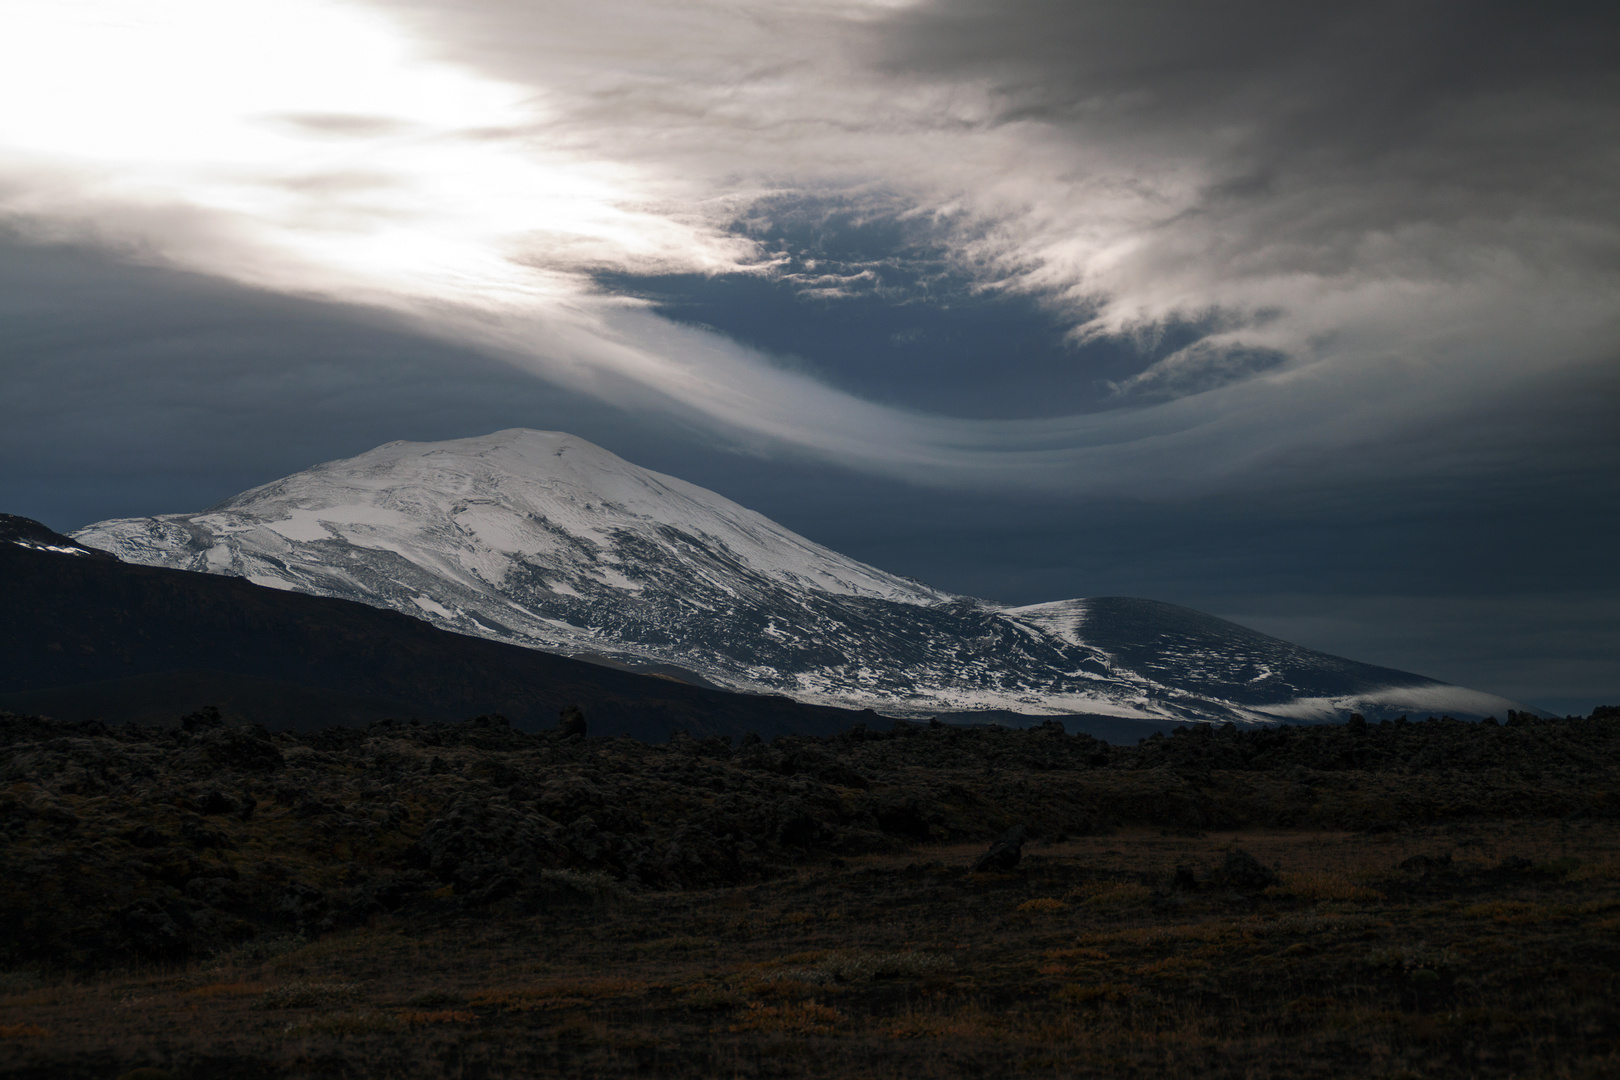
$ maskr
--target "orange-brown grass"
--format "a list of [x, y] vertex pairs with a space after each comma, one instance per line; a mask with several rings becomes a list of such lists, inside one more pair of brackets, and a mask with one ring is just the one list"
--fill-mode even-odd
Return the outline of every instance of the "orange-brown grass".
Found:
[[1353, 883], [1347, 875], [1311, 870], [1301, 871], [1287, 871], [1282, 874], [1280, 884], [1267, 890], [1270, 895], [1289, 896], [1312, 901], [1375, 901], [1381, 898], [1381, 894], [1371, 888]]
[[248, 997], [260, 995], [266, 991], [267, 984], [260, 982], [232, 982], [228, 983], [213, 983], [187, 988], [180, 992], [184, 997], [205, 999], [231, 997]]
[[1498, 923], [1513, 925], [1521, 925], [1539, 922], [1550, 916], [1551, 912], [1542, 905], [1530, 902], [1513, 900], [1492, 900], [1463, 907], [1461, 914], [1467, 917], [1480, 918], [1489, 918]]
[[1095, 984], [1069, 983], [1060, 988], [1053, 996], [1055, 1000], [1069, 1004], [1080, 1004], [1101, 1001], [1117, 1002], [1131, 997], [1137, 993], [1137, 988], [1132, 984], [1108, 982]]
[[1057, 948], [1045, 950], [1042, 954], [1045, 959], [1055, 961], [1096, 960], [1105, 961], [1111, 959], [1108, 953], [1099, 950], [1087, 948]]
[[886, 1038], [897, 1040], [919, 1039], [940, 1040], [981, 1040], [1000, 1041], [1009, 1036], [1007, 1017], [987, 1014], [975, 1004], [947, 1013], [909, 1013], [881, 1023], [877, 1029]]
[[1115, 929], [1095, 930], [1082, 933], [1077, 940], [1087, 946], [1111, 944], [1125, 944], [1142, 947], [1172, 944], [1179, 947], [1188, 941], [1210, 942], [1243, 932], [1237, 922], [1225, 921], [1210, 921], [1195, 923], [1177, 923], [1165, 925], [1132, 926]]
[[742, 983], [739, 988], [741, 993], [751, 998], [797, 1000], [805, 1000], [825, 994], [828, 990], [824, 983], [804, 981], [792, 978], [777, 978], [775, 979], [758, 979]]
[[1595, 882], [1620, 880], [1620, 859], [1611, 858], [1580, 865], [1568, 874], [1569, 880], [1578, 882], [1591, 881]]
[[607, 999], [641, 997], [653, 987], [646, 981], [621, 978], [568, 979], [550, 984], [513, 988], [492, 988], [469, 994], [468, 1003], [473, 1006], [493, 1006], [508, 1011], [546, 1011], [576, 1008]]
[[413, 1026], [437, 1024], [461, 1024], [472, 1023], [477, 1020], [477, 1015], [471, 1011], [461, 1010], [444, 1010], [412, 1011], [408, 1010], [396, 1013], [396, 1017], [403, 1023]]
[[1144, 885], [1133, 883], [1099, 882], [1085, 885], [1071, 891], [1065, 898], [1093, 908], [1112, 909], [1128, 908], [1144, 905], [1152, 898], [1152, 890]]
[[750, 1004], [737, 1022], [727, 1027], [730, 1032], [760, 1032], [799, 1035], [831, 1035], [848, 1018], [835, 1008], [812, 1001], [774, 1005]]
[[1210, 968], [1208, 960], [1200, 957], [1184, 955], [1177, 955], [1164, 958], [1135, 967], [1130, 974], [1139, 977], [1181, 978], [1193, 972]]
[[1058, 914], [1069, 910], [1070, 905], [1062, 900], [1048, 897], [1042, 897], [1029, 900], [1019, 904], [1016, 910], [1021, 914], [1032, 915], [1043, 915]]
[[27, 1023], [17, 1024], [0, 1024], [0, 1039], [19, 1039], [48, 1037], [51, 1033], [37, 1024]]
[[62, 998], [62, 991], [56, 988], [41, 988], [0, 998], [0, 1009], [6, 1009], [31, 1006], [49, 1005], [54, 1004]]
[[405, 1024], [397, 1017], [390, 1014], [371, 1012], [340, 1012], [317, 1015], [288, 1024], [283, 1030], [284, 1034], [299, 1035], [320, 1034], [342, 1036], [374, 1034], [392, 1034], [401, 1031]]

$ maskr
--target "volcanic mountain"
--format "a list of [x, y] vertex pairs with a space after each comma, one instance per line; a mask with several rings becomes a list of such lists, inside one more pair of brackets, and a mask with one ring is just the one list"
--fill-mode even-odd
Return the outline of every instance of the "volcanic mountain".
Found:
[[1309, 650], [1195, 611], [1139, 598], [1092, 598], [1014, 608], [945, 592], [841, 556], [707, 489], [635, 466], [582, 439], [564, 433], [511, 429], [482, 437], [437, 443], [395, 442], [252, 489], [203, 512], [100, 522], [72, 534], [77, 541], [129, 562], [243, 577], [262, 585], [361, 602], [410, 614], [448, 630], [736, 690], [785, 694], [809, 702], [910, 715], [978, 712], [1252, 722], [1336, 719], [1356, 710], [1374, 718], [1408, 712], [1479, 716], [1523, 707], [1506, 699]]
[[[529, 733], [552, 727], [569, 706], [583, 706], [591, 734], [662, 741], [680, 729], [693, 737], [835, 733], [877, 719], [874, 714], [798, 703], [784, 697], [732, 693], [583, 662], [531, 649], [438, 629], [417, 618], [351, 601], [262, 587], [239, 578], [130, 564], [80, 545], [29, 519], [0, 514], [0, 713], [43, 714], [61, 720], [170, 725], [187, 713], [210, 711], [277, 729], [312, 730], [335, 726], [363, 727], [381, 721], [460, 721], [480, 716], [479, 725], [512, 725]], [[1102, 723], [1103, 735], [1130, 743], [1153, 730], [1135, 722]]]

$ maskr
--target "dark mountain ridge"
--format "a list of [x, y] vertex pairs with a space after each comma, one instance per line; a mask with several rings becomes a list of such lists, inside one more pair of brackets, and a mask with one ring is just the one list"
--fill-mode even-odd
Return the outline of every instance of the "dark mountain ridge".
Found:
[[293, 729], [362, 724], [388, 717], [451, 720], [498, 712], [524, 731], [550, 727], [568, 704], [585, 708], [593, 731], [661, 742], [679, 727], [695, 736], [834, 732], [875, 718], [873, 714], [703, 688], [665, 676], [639, 674], [437, 629], [407, 616], [345, 600], [280, 591], [235, 578], [132, 565], [89, 550], [27, 518], [0, 519], [0, 580], [5, 584], [0, 619], [0, 707], [73, 719], [167, 720], [211, 703], [239, 719]]
[[[874, 711], [801, 703], [785, 696], [729, 692], [669, 664], [636, 670], [613, 658], [576, 659], [442, 629], [410, 616], [357, 602], [258, 585], [241, 578], [127, 563], [18, 516], [0, 515], [0, 580], [6, 584], [0, 614], [0, 708], [70, 720], [164, 723], [211, 704], [230, 717], [279, 729], [361, 727], [388, 718], [442, 721], [499, 713], [522, 731], [549, 729], [564, 706], [584, 707], [593, 732], [661, 742], [679, 728], [697, 737], [834, 733], [857, 725], [888, 726]], [[1308, 651], [1189, 609], [1129, 597], [1085, 600], [1087, 619], [1111, 641], [1120, 659], [1147, 672], [1180, 664], [1233, 700], [1242, 700], [1245, 685], [1271, 676], [1253, 669], [1256, 662], [1282, 670], [1306, 661], [1329, 692], [1354, 692], [1386, 671]], [[1127, 746], [1153, 733], [1178, 730], [1178, 722], [1081, 713], [1062, 717], [1067, 728]], [[1028, 726], [1046, 719], [1004, 710], [939, 713], [947, 722]], [[1067, 619], [1066, 605], [1047, 605], [1041, 619]], [[1223, 643], [1240, 644], [1234, 657], [1223, 654]]]

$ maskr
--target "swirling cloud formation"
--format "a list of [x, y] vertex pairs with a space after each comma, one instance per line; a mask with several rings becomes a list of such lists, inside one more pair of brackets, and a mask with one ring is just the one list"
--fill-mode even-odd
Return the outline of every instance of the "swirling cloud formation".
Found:
[[[1613, 401], [1620, 325], [1619, 40], [1614, 16], [1600, 4], [1149, 2], [1126, 5], [1038, 0], [617, 0], [600, 4], [417, 0], [242, 0], [236, 3], [7, 0], [0, 76], [0, 213], [12, 229], [40, 239], [69, 239], [263, 288], [376, 307], [419, 330], [499, 355], [541, 377], [707, 429], [719, 440], [934, 484], [1072, 492], [1173, 493], [1313, 477], [1489, 469], [1511, 441], [1478, 447], [1455, 434], [1561, 385], [1565, 402]], [[615, 280], [681, 277], [770, 281], [820, 305], [866, 298], [925, 310], [947, 280], [957, 297], [1033, 302], [1063, 338], [1041, 379], [1095, 385], [1084, 407], [1000, 417], [975, 414], [970, 399], [1011, 361], [992, 345], [975, 368], [953, 370], [961, 407], [867, 395], [832, 373], [670, 314]], [[887, 231], [880, 250], [807, 251], [784, 223], [830, 220]], [[1126, 368], [1095, 369], [1100, 344], [1135, 358]]]

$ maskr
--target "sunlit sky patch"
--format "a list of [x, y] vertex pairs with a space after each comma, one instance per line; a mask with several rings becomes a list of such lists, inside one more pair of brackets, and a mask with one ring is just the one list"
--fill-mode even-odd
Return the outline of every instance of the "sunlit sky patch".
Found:
[[[356, 5], [299, 0], [221, 5], [193, 0], [162, 0], [142, 5], [88, 1], [20, 6], [0, 44], [0, 94], [29, 106], [0, 112], [0, 136], [13, 160], [10, 210], [26, 219], [77, 222], [179, 264], [281, 288], [493, 306], [552, 301], [569, 291], [552, 270], [521, 258], [529, 247], [565, 251], [583, 243], [624, 263], [677, 261], [683, 268], [731, 259], [726, 245], [682, 227], [670, 217], [634, 208], [653, 196], [654, 185], [636, 167], [583, 158], [548, 140], [548, 114], [539, 92], [425, 58], [389, 17]], [[167, 236], [171, 216], [190, 216], [207, 241]]]

